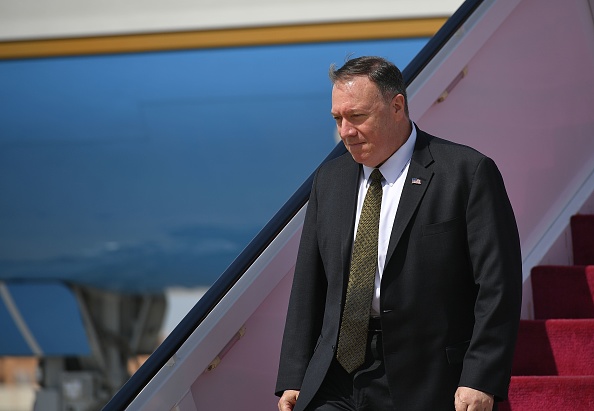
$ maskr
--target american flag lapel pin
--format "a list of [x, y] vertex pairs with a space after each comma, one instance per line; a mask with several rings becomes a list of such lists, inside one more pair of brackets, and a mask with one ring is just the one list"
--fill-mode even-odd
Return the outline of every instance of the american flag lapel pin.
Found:
[[415, 178], [413, 177], [411, 182], [412, 184], [421, 185], [422, 183], [420, 179], [419, 178]]

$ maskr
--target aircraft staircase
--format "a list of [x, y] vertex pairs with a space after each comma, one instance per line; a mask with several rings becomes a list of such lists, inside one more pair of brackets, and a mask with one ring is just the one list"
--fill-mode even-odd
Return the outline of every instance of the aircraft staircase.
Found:
[[500, 406], [500, 411], [522, 411], [594, 409], [594, 215], [574, 215], [570, 220], [573, 248], [574, 266], [535, 266], [530, 273], [533, 292], [534, 320], [522, 320], [512, 371], [509, 400]]

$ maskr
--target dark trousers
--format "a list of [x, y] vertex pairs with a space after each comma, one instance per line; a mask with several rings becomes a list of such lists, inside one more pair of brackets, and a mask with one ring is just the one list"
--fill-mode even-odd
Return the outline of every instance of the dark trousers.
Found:
[[[388, 411], [397, 409], [391, 399], [383, 361], [382, 342], [381, 331], [370, 331], [367, 345], [365, 362], [358, 370], [351, 374], [347, 373], [341, 365], [334, 359], [326, 376], [320, 388], [306, 409], [306, 411]], [[498, 411], [498, 402], [493, 405], [493, 411]], [[454, 410], [454, 397], [452, 393], [452, 410]]]
[[374, 411], [393, 410], [394, 406], [390, 396], [383, 360], [381, 331], [369, 331], [365, 363], [357, 370], [351, 374], [347, 373], [338, 362], [334, 359], [326, 376], [320, 388], [308, 406], [306, 411]]

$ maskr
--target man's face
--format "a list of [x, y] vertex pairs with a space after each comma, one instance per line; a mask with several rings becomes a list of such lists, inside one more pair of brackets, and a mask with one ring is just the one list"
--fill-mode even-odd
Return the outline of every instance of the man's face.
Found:
[[375, 84], [364, 76], [358, 76], [345, 81], [335, 83], [332, 92], [332, 108], [331, 113], [335, 120], [340, 137], [355, 161], [370, 167], [377, 167], [390, 157], [405, 141], [409, 134], [402, 136], [402, 119], [409, 123], [404, 114], [404, 97], [399, 94], [390, 101], [386, 101]]

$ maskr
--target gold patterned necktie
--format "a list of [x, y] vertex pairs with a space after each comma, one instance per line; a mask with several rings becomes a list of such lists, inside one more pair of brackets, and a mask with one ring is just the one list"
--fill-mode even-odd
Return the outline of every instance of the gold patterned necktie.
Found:
[[374, 169], [370, 176], [371, 182], [365, 197], [358, 225], [353, 249], [345, 302], [339, 334], [336, 358], [346, 371], [351, 373], [364, 363], [371, 306], [374, 288], [378, 254], [378, 236], [382, 191], [381, 180], [383, 176], [378, 169]]

